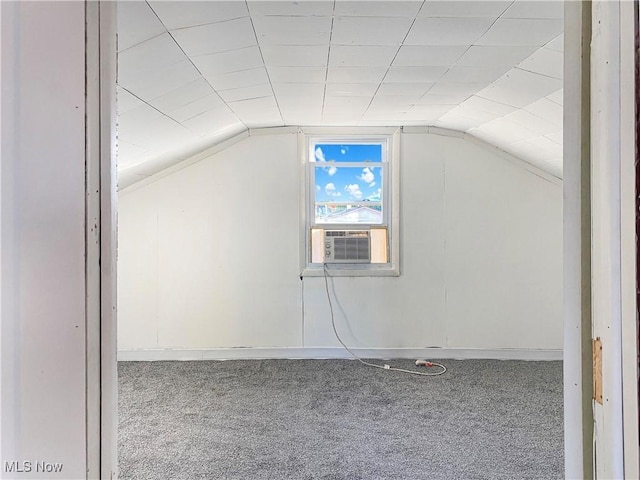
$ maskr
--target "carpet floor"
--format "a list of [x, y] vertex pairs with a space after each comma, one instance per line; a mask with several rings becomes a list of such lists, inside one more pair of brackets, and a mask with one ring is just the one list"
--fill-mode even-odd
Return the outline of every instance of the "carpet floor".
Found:
[[[352, 360], [251, 360], [243, 361], [155, 362], [119, 362], [119, 479], [303, 480], [307, 479], [344, 480], [520, 479], [559, 479], [563, 477], [563, 407], [561, 362], [481, 361], [442, 361], [450, 369], [443, 375], [430, 378], [370, 368]], [[386, 362], [398, 367], [415, 368], [409, 359]]]

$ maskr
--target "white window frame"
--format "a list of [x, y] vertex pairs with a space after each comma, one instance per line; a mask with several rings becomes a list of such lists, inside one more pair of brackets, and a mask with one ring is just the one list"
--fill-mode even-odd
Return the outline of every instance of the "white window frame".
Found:
[[[316, 128], [300, 129], [298, 140], [301, 176], [301, 235], [301, 276], [324, 276], [324, 265], [311, 262], [311, 228], [366, 230], [370, 228], [387, 227], [389, 259], [389, 263], [345, 264], [328, 264], [327, 269], [332, 276], [400, 276], [399, 256], [399, 223], [400, 185], [399, 168], [400, 158], [399, 151], [400, 129], [396, 128], [373, 129], [359, 128]], [[315, 184], [312, 170], [318, 163], [311, 161], [311, 146], [320, 143], [340, 143], [351, 144], [380, 142], [386, 144], [386, 152], [383, 152], [383, 177], [382, 188], [383, 224], [339, 224], [315, 223]], [[348, 162], [343, 166], [351, 166]]]

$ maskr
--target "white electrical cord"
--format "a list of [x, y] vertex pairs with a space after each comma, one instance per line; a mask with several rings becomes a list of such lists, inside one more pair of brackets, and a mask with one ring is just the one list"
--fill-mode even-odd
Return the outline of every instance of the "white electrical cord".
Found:
[[332, 327], [335, 335], [340, 344], [358, 361], [365, 365], [376, 368], [424, 376], [436, 376], [444, 374], [447, 370], [445, 366], [439, 363], [433, 362], [428, 362], [430, 365], [439, 367], [443, 370], [435, 372], [421, 372], [394, 367], [386, 364], [384, 365], [380, 365], [369, 362], [359, 357], [352, 351], [347, 346], [342, 340], [336, 328], [333, 307], [329, 290], [327, 275], [327, 264], [323, 263], [323, 268], [326, 293], [330, 309]]

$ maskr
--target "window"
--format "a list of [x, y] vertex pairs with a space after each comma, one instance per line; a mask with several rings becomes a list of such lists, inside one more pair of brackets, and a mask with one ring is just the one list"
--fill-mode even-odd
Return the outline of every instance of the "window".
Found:
[[[397, 220], [394, 209], [398, 204], [391, 199], [394, 195], [393, 180], [395, 162], [394, 153], [394, 139], [392, 135], [374, 136], [310, 136], [306, 137], [305, 165], [306, 185], [305, 253], [306, 273], [322, 272], [324, 263], [332, 263], [331, 269], [341, 275], [397, 275], [397, 253], [395, 249]], [[336, 246], [358, 246], [359, 252], [357, 256], [342, 258], [338, 261], [330, 255], [335, 241]], [[367, 252], [362, 254], [365, 245]]]
[[314, 150], [309, 154], [312, 167], [315, 224], [384, 224], [383, 217], [386, 212], [383, 208], [384, 194], [382, 188], [385, 175], [384, 171], [387, 161], [383, 162], [383, 157], [386, 157], [386, 143], [319, 143], [312, 142], [310, 147]]

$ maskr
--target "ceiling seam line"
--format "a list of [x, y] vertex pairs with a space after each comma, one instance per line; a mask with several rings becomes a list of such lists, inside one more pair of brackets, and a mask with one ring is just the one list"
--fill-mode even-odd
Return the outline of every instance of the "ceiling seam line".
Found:
[[[519, 109], [523, 109], [532, 104], [538, 101], [543, 98], [547, 98], [547, 96], [540, 97], [540, 98], [523, 106], [517, 106], [508, 104], [501, 102], [488, 98], [479, 95], [480, 91], [472, 96], [476, 96], [484, 100], [492, 102], [502, 106], [510, 107], [516, 110], [513, 111], [517, 111]], [[499, 115], [501, 118], [513, 112], [506, 113], [508, 114]], [[494, 113], [484, 110], [480, 110], [490, 114]], [[555, 102], [553, 102], [560, 106], [563, 106]], [[551, 101], [553, 100], [548, 99]]]
[[249, 13], [249, 18], [252, 28], [258, 49], [260, 54], [264, 69], [268, 79], [269, 84], [271, 88], [272, 94], [281, 119], [282, 126], [285, 126], [285, 122], [273, 85], [270, 74], [267, 68], [261, 46], [256, 32], [255, 27], [248, 4], [248, 0], [245, 0], [245, 4]]
[[[437, 81], [433, 82], [433, 85], [422, 95], [418, 101], [422, 100], [432, 89], [438, 82], [444, 78], [444, 77], [464, 54], [474, 46], [478, 46], [474, 43], [469, 45], [469, 46], [461, 56], [457, 58], [455, 62], [449, 67], [445, 71], [439, 78]], [[482, 34], [476, 40], [476, 42], [482, 38], [495, 24], [515, 2], [514, 0], [502, 11]], [[434, 123], [436, 123], [451, 110], [450, 110], [438, 116]], [[495, 82], [499, 77], [489, 84], [490, 85]]]
[[[227, 108], [238, 120], [248, 131], [248, 127], [228, 105], [209, 81], [202, 73], [200, 69], [194, 64], [192, 59], [188, 56], [184, 50], [171, 33], [168, 29], [167, 32], [173, 41], [196, 71], [200, 74], [201, 78], [205, 81]], [[153, 12], [154, 14], [165, 28], [167, 28], [162, 20], [151, 6], [147, 0], [145, 2]], [[201, 135], [199, 135], [203, 138], [207, 138]], [[181, 123], [180, 125], [186, 128]]]
[[[513, 5], [514, 1], [507, 7], [505, 9], [501, 14], [496, 17], [493, 21], [481, 35], [477, 37], [476, 42], [486, 35], [488, 32], [509, 8]], [[461, 57], [459, 57], [452, 65], [448, 67], [445, 71], [439, 78], [419, 100], [429, 93], [435, 84], [442, 80], [455, 64]], [[473, 46], [479, 46], [475, 43], [471, 43], [467, 51]], [[436, 123], [443, 116], [447, 113], [441, 115], [436, 119]], [[490, 83], [490, 84], [496, 81], [500, 76]]]
[[[530, 73], [537, 75], [538, 75], [551, 79], [562, 81], [562, 79], [561, 78], [553, 77], [553, 76], [530, 70], [518, 66], [514, 66], [513, 69], [521, 70]], [[533, 55], [537, 52], [533, 52], [535, 53], [531, 55]]]
[[164, 26], [164, 24], [162, 24], [165, 29], [165, 31], [153, 36], [134, 44], [127, 47], [123, 49], [118, 51], [118, 55], [138, 46], [155, 39], [163, 35], [168, 32]]
[[334, 0], [332, 8], [331, 23], [329, 34], [329, 41], [327, 53], [327, 57], [324, 83], [322, 104], [321, 108], [320, 123], [323, 124], [324, 120], [325, 109], [326, 95], [328, 83], [328, 77], [330, 61], [333, 33], [335, 18], [335, 12], [336, 0]]
[[192, 25], [174, 28], [167, 31], [177, 31], [206, 26], [224, 23], [232, 21], [239, 20], [245, 18], [249, 18], [250, 14], [245, 16], [235, 17], [223, 20], [216, 21], [199, 24]]
[[[169, 119], [177, 124], [186, 130], [192, 131], [186, 127], [180, 122], [168, 114], [162, 111], [147, 101], [141, 98], [140, 97], [121, 85], [118, 85], [120, 88], [137, 99], [138, 100], [157, 112], [161, 115]], [[193, 133], [197, 135], [194, 131]]]
[[[374, 100], [378, 92], [389, 72], [401, 48], [403, 47], [406, 40], [414, 26], [415, 23], [427, 0], [423, 0], [410, 25], [405, 35], [399, 45], [385, 73], [379, 83], [369, 103], [362, 114], [361, 119], [365, 116]], [[414, 103], [412, 106], [416, 105]]]

